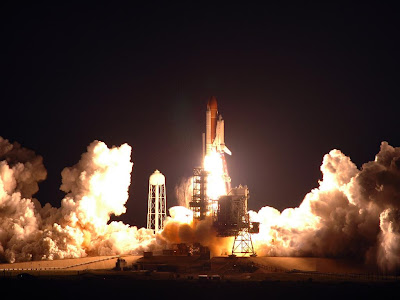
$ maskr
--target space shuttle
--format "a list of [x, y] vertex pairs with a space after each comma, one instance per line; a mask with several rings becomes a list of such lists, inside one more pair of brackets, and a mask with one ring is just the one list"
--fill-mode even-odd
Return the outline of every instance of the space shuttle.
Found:
[[206, 122], [205, 145], [205, 156], [211, 153], [213, 149], [220, 153], [226, 153], [230, 155], [232, 154], [230, 150], [225, 146], [224, 139], [224, 121], [221, 115], [218, 115], [218, 109], [216, 97], [212, 96], [209, 100], [207, 104], [206, 117]]

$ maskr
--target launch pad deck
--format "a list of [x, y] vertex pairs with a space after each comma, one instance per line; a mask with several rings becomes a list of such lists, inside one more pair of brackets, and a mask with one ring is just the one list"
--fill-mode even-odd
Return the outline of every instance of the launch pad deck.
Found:
[[116, 265], [119, 258], [125, 260], [126, 271], [122, 273], [134, 272], [138, 273], [148, 271], [155, 273], [167, 272], [179, 274], [193, 274], [196, 276], [200, 274], [217, 274], [222, 277], [231, 275], [238, 278], [240, 273], [256, 273], [260, 274], [283, 273], [291, 273], [302, 272], [326, 274], [378, 274], [377, 270], [365, 264], [343, 259], [316, 258], [308, 257], [240, 257], [218, 256], [209, 259], [195, 255], [191, 256], [183, 255], [159, 255], [149, 257], [126, 255], [124, 256], [103, 256], [61, 260], [24, 262], [11, 264], [0, 264], [0, 277], [6, 277], [9, 273], [11, 277], [23, 272], [34, 273], [37, 275], [51, 274], [55, 275], [60, 274], [80, 274], [84, 271], [102, 272], [107, 273], [112, 272], [116, 272]]
[[[132, 267], [124, 271], [116, 271], [114, 267], [119, 257], [96, 257], [45, 262], [29, 262], [16, 264], [14, 270], [3, 268], [11, 264], [0, 265], [0, 286], [6, 286], [12, 295], [28, 296], [34, 290], [41, 290], [56, 296], [55, 299], [69, 299], [77, 293], [103, 298], [118, 295], [145, 297], [150, 291], [153, 296], [173, 296], [178, 299], [182, 298], [201, 299], [221, 299], [221, 297], [240, 297], [266, 294], [270, 297], [277, 297], [284, 299], [291, 297], [306, 296], [330, 298], [358, 296], [355, 298], [388, 295], [400, 290], [400, 277], [371, 273], [360, 265], [348, 261], [322, 258], [260, 257], [249, 257], [245, 258], [224, 256], [202, 259], [197, 256], [155, 256], [145, 258], [141, 256], [126, 256], [122, 257], [132, 266], [141, 264], [144, 269], [136, 270]], [[107, 268], [101, 270], [101, 264], [108, 264]], [[49, 269], [49, 265], [54, 269]], [[70, 268], [65, 266], [75, 266]]]

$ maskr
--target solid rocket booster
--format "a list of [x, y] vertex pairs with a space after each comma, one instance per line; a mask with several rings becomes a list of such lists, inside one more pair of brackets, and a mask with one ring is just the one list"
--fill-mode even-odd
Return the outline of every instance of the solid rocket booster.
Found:
[[209, 100], [207, 104], [206, 119], [206, 156], [214, 149], [220, 153], [224, 152], [231, 155], [231, 151], [225, 146], [224, 139], [224, 121], [220, 114], [217, 120], [218, 114], [218, 109], [216, 97], [212, 96]]

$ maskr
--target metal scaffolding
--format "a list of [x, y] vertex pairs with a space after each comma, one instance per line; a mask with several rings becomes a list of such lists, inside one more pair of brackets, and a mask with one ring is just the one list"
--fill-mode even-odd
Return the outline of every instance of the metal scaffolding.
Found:
[[221, 196], [218, 201], [218, 207], [217, 212], [214, 217], [214, 227], [216, 228], [218, 236], [224, 237], [233, 236], [235, 237], [232, 249], [232, 255], [239, 255], [243, 256], [247, 255], [256, 256], [251, 237], [251, 233], [259, 233], [259, 222], [250, 222], [247, 210], [247, 204], [249, 196], [249, 192], [247, 186], [240, 186], [231, 190], [230, 195]]
[[207, 189], [207, 179], [208, 173], [202, 168], [195, 168], [193, 175], [193, 193], [192, 200], [189, 204], [190, 208], [193, 213], [193, 218], [197, 220], [204, 220], [207, 215], [209, 211], [209, 200], [206, 193]]
[[254, 256], [255, 255], [255, 251], [253, 245], [250, 232], [249, 233], [249, 228], [244, 227], [246, 228], [242, 228], [236, 233], [234, 242], [232, 248], [232, 255], [241, 255], [243, 256], [249, 254]]

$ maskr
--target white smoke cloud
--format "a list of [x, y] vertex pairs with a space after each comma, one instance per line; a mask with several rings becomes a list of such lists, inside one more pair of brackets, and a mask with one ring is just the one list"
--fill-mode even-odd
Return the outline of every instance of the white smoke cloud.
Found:
[[188, 177], [190, 178], [181, 178], [180, 182], [175, 186], [175, 195], [179, 206], [188, 207], [189, 207], [189, 203], [192, 199], [193, 181], [193, 177]]
[[233, 237], [218, 237], [215, 228], [213, 227], [212, 218], [208, 218], [197, 222], [192, 222], [193, 218], [193, 214], [191, 210], [185, 207], [179, 206], [171, 207], [169, 211], [171, 216], [166, 219], [164, 230], [160, 233], [160, 238], [163, 239], [166, 244], [173, 244], [186, 243], [191, 244], [198, 243], [209, 248], [212, 256], [227, 253], [232, 246], [233, 241]]
[[379, 245], [378, 260], [379, 264], [386, 270], [390, 271], [394, 271], [400, 264], [400, 210], [398, 209], [388, 208], [381, 213], [380, 218], [380, 227], [381, 231], [379, 235]]
[[32, 254], [25, 251], [29, 244], [37, 240], [41, 221], [41, 218], [36, 209], [38, 202], [34, 199], [29, 198], [38, 191], [38, 182], [45, 179], [47, 174], [42, 162], [42, 158], [36, 155], [31, 151], [22, 147], [17, 143], [12, 144], [7, 140], [0, 137], [0, 259], [5, 259], [12, 262], [17, 259], [28, 260], [32, 258]]
[[338, 150], [333, 150], [324, 157], [321, 169], [323, 180], [319, 182], [319, 187], [307, 194], [299, 207], [286, 209], [282, 213], [270, 207], [264, 207], [257, 213], [252, 211], [250, 216], [253, 220], [261, 222], [259, 234], [255, 236], [256, 249], [261, 254], [283, 256], [298, 256], [308, 255], [330, 257], [347, 257], [364, 258], [366, 262], [378, 264], [381, 268], [390, 271], [400, 267], [400, 220], [398, 212], [400, 208], [400, 148], [395, 148], [383, 142], [374, 162], [365, 163], [359, 171], [351, 159]]
[[106, 255], [128, 253], [132, 253], [156, 246], [153, 232], [143, 228], [139, 229], [119, 222], [108, 223], [112, 214], [117, 215], [125, 213], [132, 168], [133, 164], [130, 161], [131, 147], [126, 144], [109, 149], [103, 142], [96, 141], [89, 145], [86, 152], [77, 164], [62, 171], [62, 181], [61, 190], [66, 193], [59, 209], [47, 204], [42, 208], [39, 202], [31, 197], [38, 189], [38, 182], [45, 179], [46, 173], [41, 157], [35, 155], [32, 151], [22, 148], [17, 144], [11, 144], [6, 140], [0, 137], [0, 259], [10, 262], [31, 260], [82, 257], [89, 255]]

